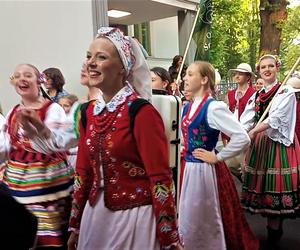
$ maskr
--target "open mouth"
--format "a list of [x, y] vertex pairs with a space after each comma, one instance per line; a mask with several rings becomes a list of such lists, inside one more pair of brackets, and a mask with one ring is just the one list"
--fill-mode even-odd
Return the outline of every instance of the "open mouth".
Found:
[[88, 74], [89, 72], [89, 77], [93, 78], [96, 77], [100, 76], [102, 74], [100, 72], [92, 70], [89, 70]]
[[27, 85], [19, 85], [19, 89], [24, 90], [26, 90], [30, 87]]

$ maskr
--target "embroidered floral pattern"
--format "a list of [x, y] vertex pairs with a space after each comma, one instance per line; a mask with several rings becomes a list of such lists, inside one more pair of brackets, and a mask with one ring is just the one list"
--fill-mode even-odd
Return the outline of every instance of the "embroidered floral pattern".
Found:
[[74, 186], [74, 191], [78, 191], [80, 189], [82, 182], [81, 177], [77, 174], [75, 174], [74, 180], [74, 184], [73, 188]]
[[293, 201], [291, 196], [287, 195], [283, 195], [282, 198], [282, 200], [283, 206], [288, 207], [292, 207], [293, 205]]
[[276, 214], [280, 214], [282, 210], [286, 212], [283, 213], [294, 211], [294, 209], [300, 209], [299, 201], [297, 192], [295, 192], [287, 194], [259, 194], [247, 192], [243, 192], [242, 198], [242, 202], [246, 208], [250, 209], [249, 210], [258, 212], [258, 211], [262, 212], [267, 211]]
[[155, 186], [153, 188], [153, 192], [155, 197], [160, 203], [164, 203], [168, 198], [169, 194], [170, 191], [166, 185], [159, 182], [157, 182]]

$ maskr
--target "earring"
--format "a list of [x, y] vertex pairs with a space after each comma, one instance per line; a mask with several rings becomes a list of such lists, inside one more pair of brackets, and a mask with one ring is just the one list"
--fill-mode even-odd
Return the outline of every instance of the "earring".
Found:
[[123, 67], [122, 70], [121, 69], [120, 74], [124, 74], [125, 70]]

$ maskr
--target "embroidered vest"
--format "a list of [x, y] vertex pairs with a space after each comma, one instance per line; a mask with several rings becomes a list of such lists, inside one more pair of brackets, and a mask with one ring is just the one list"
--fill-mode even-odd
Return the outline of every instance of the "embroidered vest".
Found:
[[194, 119], [188, 121], [186, 116], [188, 112], [189, 107], [191, 104], [187, 104], [184, 108], [182, 116], [182, 130], [185, 141], [185, 147], [184, 152], [186, 162], [204, 162], [200, 160], [193, 157], [192, 153], [195, 149], [200, 148], [210, 151], [214, 149], [217, 143], [220, 131], [212, 128], [208, 125], [207, 118], [207, 110], [210, 103], [215, 100], [211, 98], [206, 101], [206, 102]]
[[238, 104], [238, 119], [240, 117], [244, 111], [246, 106], [249, 99], [256, 91], [254, 88], [249, 86], [245, 94], [240, 98], [238, 103], [237, 102], [236, 97], [235, 99], [237, 89], [232, 90], [228, 92], [228, 94], [229, 108], [231, 112], [234, 112], [235, 109]]
[[[18, 134], [19, 128], [19, 124], [17, 121], [16, 115], [19, 105], [16, 105], [13, 109], [8, 119], [8, 132], [11, 138], [11, 142], [13, 146], [13, 150], [10, 151], [9, 155], [9, 159], [15, 161], [23, 163], [27, 163], [39, 161], [46, 163], [54, 161], [57, 161], [57, 159], [61, 159], [66, 160], [66, 152], [58, 152], [50, 154], [45, 154], [37, 152], [31, 148], [29, 140], [23, 137]], [[36, 111], [43, 122], [45, 120], [48, 109], [53, 102], [49, 101], [44, 104], [42, 108], [41, 108]]]

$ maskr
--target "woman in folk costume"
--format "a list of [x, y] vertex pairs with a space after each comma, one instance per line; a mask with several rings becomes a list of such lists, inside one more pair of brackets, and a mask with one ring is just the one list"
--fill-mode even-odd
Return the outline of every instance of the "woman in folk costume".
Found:
[[147, 99], [151, 99], [151, 75], [143, 55], [137, 43], [132, 38], [124, 36], [117, 28], [104, 27], [99, 30], [96, 38], [91, 44], [87, 54], [88, 72], [91, 86], [95, 86], [101, 89], [103, 94], [98, 100], [91, 102], [86, 112], [87, 119], [85, 128], [80, 124], [80, 138], [76, 170], [75, 190], [70, 223], [70, 229], [72, 233], [69, 240], [69, 249], [75, 249], [78, 240], [77, 249], [160, 249], [181, 249], [177, 227], [176, 210], [174, 200], [174, 187], [168, 161], [168, 148], [162, 120], [159, 114], [152, 105], [148, 103], [141, 107], [135, 117], [133, 126], [129, 125], [132, 121], [129, 112], [129, 108], [139, 96]]
[[38, 219], [37, 247], [58, 247], [66, 246], [68, 222], [71, 205], [71, 200], [70, 193], [72, 189], [73, 181], [73, 174], [66, 160], [65, 150], [70, 147], [74, 146], [77, 142], [72, 128], [67, 128], [65, 125], [66, 118], [64, 110], [56, 103], [44, 98], [41, 93], [41, 84], [44, 80], [37, 68], [29, 64], [21, 64], [16, 67], [12, 80], [16, 92], [21, 96], [21, 102], [17, 105], [8, 113], [5, 126], [1, 128], [0, 139], [0, 151], [1, 161], [7, 161], [7, 166], [4, 172], [3, 181], [15, 199], [26, 206]]
[[[189, 66], [185, 78], [185, 88], [193, 92], [194, 96], [194, 102], [185, 105], [182, 118], [182, 128], [185, 146], [185, 158], [186, 162], [179, 207], [179, 229], [183, 236], [183, 240], [185, 245], [185, 249], [203, 249], [210, 250], [232, 249], [237, 250], [246, 249], [253, 250], [258, 249], [259, 245], [248, 224], [242, 210], [237, 192], [229, 170], [223, 161], [237, 154], [247, 147], [250, 141], [246, 133], [224, 103], [216, 101], [210, 94], [214, 92], [215, 76], [215, 72], [213, 67], [209, 63], [201, 61], [196, 61]], [[220, 131], [231, 137], [230, 143], [216, 154], [214, 149], [218, 140]]]
[[[242, 196], [242, 202], [244, 207], [251, 212], [258, 213], [267, 216], [267, 220], [268, 238], [271, 243], [276, 243], [281, 237], [283, 233], [282, 226], [282, 219], [288, 217], [294, 217], [300, 208], [300, 203], [299, 196], [300, 192], [299, 181], [300, 175], [299, 170], [300, 158], [299, 154], [300, 150], [298, 140], [295, 134], [296, 108], [296, 100], [294, 92], [291, 86], [286, 85], [278, 92], [280, 84], [276, 77], [280, 66], [280, 62], [276, 56], [270, 55], [265, 55], [259, 59], [257, 68], [259, 73], [264, 80], [265, 84], [264, 88], [252, 96], [249, 100], [246, 108], [241, 118], [242, 125], [247, 130], [252, 141], [251, 146], [248, 151], [246, 159], [246, 165], [244, 169], [244, 180]], [[265, 120], [259, 124], [257, 123], [261, 117], [271, 100], [273, 100], [271, 107]]]

